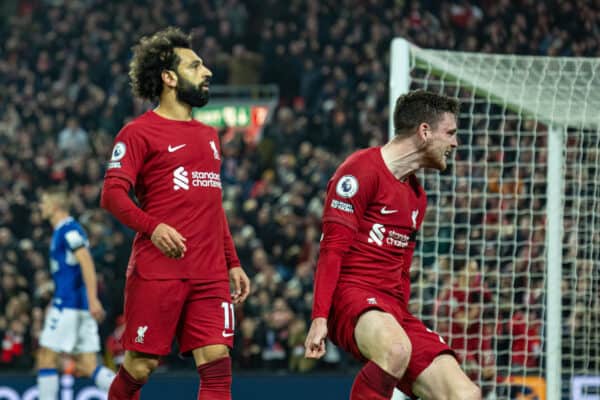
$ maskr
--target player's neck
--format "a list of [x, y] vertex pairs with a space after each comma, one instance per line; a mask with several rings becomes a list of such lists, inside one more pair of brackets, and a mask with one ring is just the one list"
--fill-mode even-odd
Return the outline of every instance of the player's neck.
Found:
[[188, 104], [179, 101], [175, 98], [166, 97], [166, 98], [162, 97], [160, 101], [158, 106], [154, 110], [155, 113], [164, 118], [173, 120], [182, 121], [190, 121], [192, 118], [192, 107]]
[[59, 224], [64, 220], [69, 217], [69, 213], [62, 211], [57, 211], [51, 216], [50, 221], [52, 227], [56, 228], [58, 224]]
[[385, 165], [396, 178], [403, 181], [416, 172], [420, 167], [420, 153], [416, 147], [408, 140], [397, 141], [397, 140], [393, 140], [381, 147], [381, 154]]

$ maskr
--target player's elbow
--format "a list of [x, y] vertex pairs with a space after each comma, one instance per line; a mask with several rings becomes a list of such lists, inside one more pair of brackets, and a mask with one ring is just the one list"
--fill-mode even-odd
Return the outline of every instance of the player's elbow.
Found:
[[100, 198], [100, 206], [114, 215], [118, 211], [119, 205], [124, 202], [128, 195], [127, 183], [119, 178], [107, 178], [104, 182]]
[[104, 209], [108, 211], [110, 211], [110, 200], [109, 202], [110, 196], [108, 192], [109, 192], [109, 188], [110, 184], [107, 182], [105, 182], [102, 189], [100, 199], [100, 206]]

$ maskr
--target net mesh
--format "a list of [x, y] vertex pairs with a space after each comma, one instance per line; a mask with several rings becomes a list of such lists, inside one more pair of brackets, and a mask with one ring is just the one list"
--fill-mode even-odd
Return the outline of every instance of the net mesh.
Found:
[[[428, 212], [422, 230], [412, 270], [412, 295], [411, 310], [455, 349], [467, 374], [480, 385], [488, 398], [513, 398], [545, 376], [546, 296], [554, 295], [546, 292], [546, 225], [548, 138], [549, 126], [559, 124], [566, 144], [562, 150], [565, 161], [562, 170], [564, 182], [562, 313], [562, 334], [562, 398], [571, 399], [573, 377], [600, 375], [600, 149], [599, 60], [560, 60], [540, 57], [488, 56], [411, 48], [410, 89], [420, 88], [457, 97], [461, 102], [459, 121], [459, 147], [447, 170], [441, 174], [426, 172], [420, 176], [428, 195]], [[585, 386], [580, 394], [598, 394], [597, 389]]]

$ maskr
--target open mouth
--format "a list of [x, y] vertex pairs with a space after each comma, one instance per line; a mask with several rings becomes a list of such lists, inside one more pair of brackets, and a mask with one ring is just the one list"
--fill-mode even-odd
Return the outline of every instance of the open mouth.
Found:
[[452, 154], [452, 150], [447, 150], [444, 154], [444, 156], [446, 159]]

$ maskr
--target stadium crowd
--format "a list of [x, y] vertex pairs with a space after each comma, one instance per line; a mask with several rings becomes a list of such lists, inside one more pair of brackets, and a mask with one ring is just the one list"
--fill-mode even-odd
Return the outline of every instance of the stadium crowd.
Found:
[[[114, 137], [123, 123], [152, 105], [132, 100], [127, 75], [131, 44], [140, 36], [174, 24], [192, 32], [198, 52], [213, 72], [213, 84], [243, 85], [269, 83], [280, 85], [280, 101], [256, 146], [238, 135], [223, 145], [224, 203], [241, 261], [253, 282], [253, 294], [239, 311], [239, 325], [233, 359], [238, 369], [271, 369], [305, 371], [317, 368], [341, 369], [349, 365], [334, 348], [319, 365], [303, 358], [303, 341], [310, 315], [313, 270], [318, 253], [322, 205], [328, 179], [344, 157], [358, 148], [383, 144], [387, 139], [388, 99], [388, 50], [391, 38], [402, 35], [421, 47], [483, 52], [575, 56], [600, 56], [600, 6], [598, 2], [557, 0], [547, 2], [470, 0], [455, 1], [349, 0], [170, 0], [136, 1], [78, 0], [21, 1], [16, 14], [0, 25], [0, 237], [0, 368], [31, 369], [44, 312], [53, 290], [46, 259], [51, 227], [42, 221], [37, 205], [40, 189], [57, 183], [68, 186], [73, 212], [87, 229], [99, 279], [99, 294], [109, 314], [101, 329], [109, 361], [119, 362], [122, 351], [117, 341], [122, 325], [122, 293], [132, 234], [98, 207], [101, 182]], [[515, 216], [516, 209], [543, 209], [544, 175], [539, 177], [540, 188], [528, 180], [494, 176], [468, 166], [499, 160], [544, 160], [545, 152], [484, 151], [500, 134], [473, 138], [479, 151], [458, 153], [454, 171], [457, 177], [474, 176], [473, 183], [461, 180], [448, 191], [473, 190], [471, 205], [457, 196], [454, 212], [448, 211], [440, 225], [426, 224], [422, 253], [413, 271], [415, 308], [424, 307], [424, 315], [438, 316], [438, 328], [479, 379], [494, 381], [501, 365], [540, 367], [544, 237], [542, 214]], [[541, 194], [536, 204], [525, 204], [515, 194], [524, 191]], [[452, 224], [485, 224], [482, 230], [454, 229]], [[516, 310], [491, 308], [491, 303], [516, 304]], [[576, 326], [581, 316], [566, 314], [564, 320]], [[183, 361], [171, 356], [165, 366], [174, 368]], [[523, 290], [500, 290], [507, 285], [521, 285]], [[485, 190], [506, 195], [485, 197]], [[516, 129], [512, 120], [506, 130]], [[512, 269], [516, 274], [499, 274]]]

